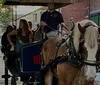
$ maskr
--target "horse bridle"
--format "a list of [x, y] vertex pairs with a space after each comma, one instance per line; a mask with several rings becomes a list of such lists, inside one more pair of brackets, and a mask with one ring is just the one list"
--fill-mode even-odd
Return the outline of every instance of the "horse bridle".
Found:
[[[96, 61], [86, 60], [84, 60], [84, 64], [92, 66], [95, 66], [99, 64], [100, 63], [96, 63]], [[90, 26], [97, 27], [98, 29], [98, 27], [90, 23], [89, 23], [82, 28], [86, 29]], [[83, 40], [80, 41], [84, 41], [84, 37]]]
[[[83, 59], [83, 58], [80, 52], [76, 53], [76, 51], [74, 47], [73, 40], [73, 31], [70, 37], [69, 35], [69, 44], [67, 45], [68, 49], [68, 62], [70, 62], [73, 66], [77, 68], [78, 67], [83, 67], [81, 66], [86, 65], [95, 66], [99, 64], [100, 63], [96, 63], [96, 61], [87, 60]], [[97, 27], [98, 29], [98, 27], [90, 23], [87, 24], [82, 28], [86, 29], [90, 26]], [[83, 43], [84, 41], [84, 39], [83, 36], [81, 40], [80, 38], [80, 43]]]
[[[84, 59], [83, 63], [86, 65], [95, 66], [97, 65], [96, 62], [97, 61], [87, 60]], [[84, 38], [82, 38], [82, 41], [81, 39], [80, 44], [82, 44], [81, 46], [84, 50], [84, 45], [83, 47], [84, 42]], [[79, 48], [79, 50], [80, 50], [80, 49]], [[80, 53], [80, 52], [79, 51], [79, 53]]]
[[97, 27], [98, 29], [98, 26], [94, 25], [90, 22], [91, 23], [89, 23], [82, 27], [85, 29], [89, 27], [90, 26]]
[[[60, 46], [64, 43], [65, 43], [67, 49], [68, 49], [66, 53], [66, 56], [68, 57], [63, 56], [62, 58], [61, 56], [61, 60], [62, 61], [58, 60], [63, 63], [64, 62], [70, 63], [73, 67], [78, 68], [83, 66], [84, 65], [89, 65], [93, 66], [96, 65], [96, 61], [92, 61], [83, 59], [82, 54], [80, 52], [76, 53], [76, 51], [74, 47], [73, 38], [73, 29], [71, 35], [70, 35], [65, 39], [67, 40], [62, 40], [62, 41], [58, 43], [56, 47], [59, 49]], [[94, 26], [96, 25], [89, 24], [87, 26], [86, 24], [83, 28], [85, 29], [89, 27], [90, 26]], [[80, 43], [84, 42], [84, 38], [83, 37], [80, 41]], [[69, 39], [69, 43], [65, 42], [68, 40], [66, 39]], [[62, 42], [63, 42], [63, 43], [62, 44]], [[57, 52], [56, 51], [56, 53], [57, 53]], [[55, 55], [55, 57], [56, 57], [56, 56]]]

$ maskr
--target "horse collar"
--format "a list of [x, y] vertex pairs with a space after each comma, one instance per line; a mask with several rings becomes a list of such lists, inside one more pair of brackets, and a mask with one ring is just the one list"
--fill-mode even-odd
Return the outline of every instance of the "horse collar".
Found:
[[77, 54], [75, 48], [74, 49], [73, 39], [73, 33], [70, 37], [69, 42], [69, 44], [68, 47], [69, 45], [68, 50], [68, 62], [71, 64], [73, 64], [71, 65], [77, 68], [84, 66], [83, 65], [83, 58], [82, 58], [80, 53], [78, 52]]

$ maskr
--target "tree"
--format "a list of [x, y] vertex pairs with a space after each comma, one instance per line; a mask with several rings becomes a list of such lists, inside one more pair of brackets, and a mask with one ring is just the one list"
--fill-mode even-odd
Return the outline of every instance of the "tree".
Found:
[[3, 0], [0, 0], [0, 29], [1, 27], [2, 31], [5, 31], [6, 27], [11, 23], [12, 19], [12, 8], [10, 7], [4, 7], [2, 6]]

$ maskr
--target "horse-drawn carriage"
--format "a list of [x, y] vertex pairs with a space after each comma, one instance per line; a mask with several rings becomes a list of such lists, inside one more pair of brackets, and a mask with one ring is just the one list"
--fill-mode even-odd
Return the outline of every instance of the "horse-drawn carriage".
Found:
[[[87, 79], [88, 80], [90, 81], [94, 80], [96, 72], [96, 56], [98, 52], [99, 48], [98, 42], [99, 28], [95, 23], [89, 20], [82, 20], [84, 21], [77, 22], [73, 28], [71, 34], [64, 40], [60, 38], [57, 37], [52, 39], [49, 39], [44, 43], [42, 48], [44, 64], [47, 65], [43, 67], [43, 70], [47, 69], [45, 75], [44, 74], [44, 79], [45, 85], [52, 85], [52, 81], [53, 75], [57, 75], [59, 82], [57, 82], [61, 85], [72, 85], [72, 83], [75, 85], [89, 85], [85, 83]], [[40, 55], [41, 51], [41, 44], [40, 44], [36, 43], [38, 44], [27, 45], [21, 49], [21, 57], [19, 58], [20, 62], [19, 66], [20, 68], [18, 75], [19, 76], [22, 78], [23, 82], [27, 84], [31, 82], [31, 80], [33, 80], [32, 83], [34, 83], [34, 79], [39, 79], [41, 72], [41, 65], [40, 61], [41, 59]], [[17, 3], [20, 4], [25, 4], [25, 1], [21, 1], [23, 2]], [[82, 83], [83, 77], [85, 78], [84, 81], [84, 83]], [[15, 83], [15, 80], [14, 82], [12, 85], [16, 84]], [[35, 53], [34, 51], [34, 47], [36, 51]], [[12, 78], [13, 81], [16, 78]], [[31, 2], [30, 0], [29, 4]], [[42, 3], [44, 4], [43, 1]], [[55, 71], [56, 68], [56, 73]], [[37, 1], [36, 3], [38, 3]], [[51, 43], [53, 44], [50, 44]], [[29, 54], [26, 54], [27, 53]]]
[[[40, 73], [44, 72], [44, 80], [43, 82], [39, 83], [41, 84], [44, 82], [48, 85], [50, 84], [52, 85], [53, 74], [54, 75], [58, 76], [59, 82], [57, 82], [61, 85], [64, 83], [67, 85], [71, 85], [72, 83], [76, 85], [89, 85], [85, 83], [86, 81], [86, 80], [91, 81], [93, 81], [95, 77], [96, 73], [96, 65], [100, 64], [96, 62], [96, 57], [99, 57], [99, 53], [100, 45], [98, 44], [98, 40], [99, 28], [95, 23], [89, 20], [83, 20], [81, 21], [76, 23], [72, 30], [71, 35], [67, 36], [66, 40], [59, 37], [51, 38], [44, 42], [44, 41], [36, 43], [26, 45], [22, 47], [21, 48], [21, 53], [17, 56], [21, 56], [20, 57], [16, 59], [15, 58], [13, 63], [13, 60], [14, 56], [12, 56], [12, 60], [10, 55], [9, 57], [9, 52], [5, 58], [6, 61], [6, 57], [9, 59], [7, 60], [11, 60], [10, 62], [6, 64], [7, 68], [10, 70], [13, 75], [11, 80], [11, 84], [14, 85], [16, 85], [16, 77], [18, 77], [19, 76], [24, 83], [25, 84], [27, 85], [31, 83], [32, 84], [34, 85], [34, 81], [36, 84], [36, 81], [40, 82], [41, 80], [42, 74]], [[41, 59], [44, 63], [44, 67], [42, 69], [41, 66]], [[43, 55], [43, 61], [41, 58], [41, 50]], [[83, 36], [84, 34], [84, 37], [81, 36], [81, 32]], [[56, 68], [56, 73], [55, 71]], [[80, 82], [75, 82], [78, 81]], [[74, 77], [74, 81], [73, 79]], [[82, 83], [83, 81], [84, 83]], [[66, 79], [68, 80], [65, 80]]]

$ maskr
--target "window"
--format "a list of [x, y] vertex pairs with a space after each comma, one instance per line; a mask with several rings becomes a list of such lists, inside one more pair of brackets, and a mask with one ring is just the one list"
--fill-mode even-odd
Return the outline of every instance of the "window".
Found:
[[40, 15], [41, 16], [43, 12], [41, 10]]
[[98, 24], [100, 27], [100, 12], [98, 15]]
[[99, 22], [98, 17], [99, 19], [98, 14], [95, 14], [91, 16], [91, 20], [94, 21], [98, 26], [99, 24]]

